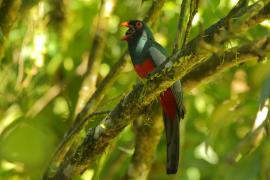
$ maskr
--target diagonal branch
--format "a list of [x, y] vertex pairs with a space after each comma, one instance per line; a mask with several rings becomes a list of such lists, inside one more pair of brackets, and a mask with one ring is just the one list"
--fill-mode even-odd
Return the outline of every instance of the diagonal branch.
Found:
[[[107, 91], [114, 83], [117, 79], [120, 74], [123, 70], [127, 63], [127, 59], [128, 54], [127, 50], [126, 50], [121, 57], [114, 67], [113, 67], [109, 73], [100, 84], [96, 91], [94, 93], [83, 108], [81, 112], [76, 116], [75, 121], [80, 123], [75, 123], [73, 127], [66, 133], [66, 135], [57, 149], [55, 153], [49, 168], [44, 175], [45, 179], [48, 175], [49, 177], [50, 169], [55, 169], [55, 165], [57, 167], [64, 157], [69, 150], [72, 144], [79, 134], [80, 131], [84, 129], [87, 125], [88, 119], [86, 118], [88, 115], [94, 113], [97, 108], [99, 104], [102, 100], [104, 96]], [[153, 1], [152, 5], [149, 10], [144, 19], [144, 21], [148, 22], [150, 24], [154, 24], [154, 23], [160, 12], [165, 2], [165, 0], [160, 0], [158, 1]]]
[[268, 135], [267, 133], [270, 117], [269, 110], [270, 106], [269, 101], [270, 100], [268, 96], [267, 96], [262, 99], [262, 100], [259, 106], [259, 108], [256, 117], [254, 121], [253, 127], [249, 134], [238, 144], [234, 150], [229, 153], [225, 159], [228, 163], [233, 164], [240, 160], [243, 156], [249, 154], [255, 150], [260, 144], [264, 136], [263, 137], [264, 134]]
[[[206, 61], [182, 78], [182, 82], [184, 86], [184, 89], [188, 91], [199, 85], [201, 82], [206, 83], [214, 79], [216, 75], [221, 73], [225, 70], [229, 69], [229, 68], [245, 62], [259, 60], [260, 57], [264, 57], [266, 55], [258, 55], [257, 49], [261, 49], [265, 42], [265, 39], [262, 40], [255, 43], [251, 43], [243, 46], [240, 48], [235, 48], [231, 49], [220, 56], [214, 55]], [[155, 131], [155, 127], [147, 127], [147, 135], [140, 133], [136, 134], [136, 143], [141, 144], [141, 142], [148, 142], [141, 145], [136, 147], [135, 152], [139, 148], [138, 152], [133, 154], [133, 160], [130, 165], [130, 169], [126, 176], [132, 178], [146, 178], [149, 170], [150, 169], [146, 169], [152, 167], [145, 163], [145, 159], [147, 159], [150, 157], [149, 153], [146, 153], [146, 149], [152, 148], [154, 146], [155, 148], [155, 141], [148, 141], [148, 138], [153, 136], [153, 137], [157, 136], [157, 132]], [[140, 161], [136, 161], [139, 157]], [[140, 140], [144, 138], [147, 140]], [[156, 152], [151, 151], [152, 154]], [[138, 139], [138, 136], [142, 138]], [[270, 47], [267, 48], [270, 49]]]
[[[104, 119], [100, 125], [90, 130], [86, 138], [75, 154], [70, 158], [66, 159], [61, 166], [57, 174], [54, 178], [64, 178], [73, 176], [78, 175], [83, 172], [86, 167], [90, 164], [94, 164], [99, 155], [102, 153], [110, 142], [127, 124], [139, 115], [144, 107], [157, 96], [159, 95], [161, 91], [172, 84], [170, 79], [164, 78], [163, 75], [155, 78], [151, 81], [146, 83], [146, 85], [139, 84], [135, 88], [126, 98], [122, 100], [112, 112]], [[261, 41], [242, 46], [239, 50], [239, 52], [244, 52], [240, 49], [251, 48], [244, 51], [246, 52], [250, 49], [250, 53], [246, 56], [245, 54], [239, 54], [238, 57], [241, 56], [241, 61], [238, 61], [238, 63], [242, 63], [246, 61], [253, 60], [257, 60], [262, 57], [253, 52], [252, 48], [261, 44], [261, 48], [265, 53], [270, 51], [270, 40], [265, 38], [261, 40]], [[230, 61], [236, 64], [237, 60], [237, 56], [231, 56], [235, 52], [235, 48], [232, 52], [228, 53], [227, 58], [231, 57]], [[209, 69], [204, 74], [210, 74], [209, 72], [215, 74], [221, 70], [216, 68], [215, 70]], [[227, 68], [231, 66], [216, 65], [225, 68]], [[178, 73], [182, 71], [173, 71], [174, 73]], [[158, 86], [153, 82], [157, 80]], [[184, 62], [179, 64], [185, 64], [188, 62]], [[165, 69], [159, 74], [164, 73]], [[167, 70], [169, 73], [173, 70]], [[218, 59], [222, 59], [221, 55]], [[143, 98], [137, 98], [139, 97], [145, 97]], [[263, 48], [267, 47], [267, 49]]]
[[[131, 160], [128, 171], [126, 172], [125, 179], [146, 179], [150, 170], [154, 155], [157, 141], [154, 140], [153, 137], [157, 140], [161, 137], [161, 129], [159, 132], [155, 126], [160, 126], [160, 129], [163, 128], [161, 121], [157, 121], [157, 125], [154, 124], [150, 126], [143, 124], [139, 125], [138, 129], [136, 132], [135, 147], [135, 151]], [[214, 79], [216, 74], [220, 74], [224, 70], [241, 63], [256, 59], [256, 52], [246, 51], [247, 49], [251, 51], [251, 47], [244, 46], [242, 49], [239, 49], [239, 52], [234, 52], [238, 49], [233, 50], [233, 49], [228, 52], [224, 53], [221, 57], [214, 55], [209, 60], [198, 67], [182, 79], [184, 86], [185, 90], [190, 90], [195, 87], [202, 82], [202, 79], [205, 84], [209, 81]], [[180, 15], [178, 25], [178, 30], [176, 36], [174, 47], [174, 53], [178, 48], [179, 32], [182, 32], [183, 27], [182, 27], [184, 16]], [[231, 12], [232, 15], [236, 12], [235, 9], [242, 7], [246, 5], [246, 0], [242, 1], [239, 1], [237, 6]], [[187, 1], [182, 1], [181, 10], [180, 9], [182, 15], [183, 9], [183, 3]], [[217, 71], [206, 71], [210, 69], [217, 69]], [[136, 125], [138, 120], [136, 120], [132, 123]], [[155, 118], [151, 117], [151, 119], [156, 120]]]
[[[115, 81], [122, 70], [125, 66], [127, 62], [127, 51], [126, 51], [115, 66], [114, 66], [110, 72], [101, 83], [100, 85], [93, 95], [86, 104], [86, 105], [76, 118], [80, 119], [84, 118], [87, 114], [90, 114], [95, 111], [95, 110], [103, 98], [105, 93], [112, 85]], [[223, 29], [226, 24], [226, 19], [230, 16], [226, 16], [228, 17], [223, 18], [219, 21], [210, 27], [203, 33], [204, 35], [204, 41], [210, 43], [214, 42], [214, 35], [218, 33], [222, 27]], [[270, 17], [270, 4], [269, 4], [256, 15], [247, 21], [246, 24], [250, 27], [251, 27], [257, 24]], [[197, 43], [198, 42], [199, 42], [203, 35], [201, 35], [203, 34], [199, 35], [190, 42], [187, 44], [187, 48], [185, 48], [185, 52], [188, 56], [189, 55], [196, 51]], [[74, 133], [75, 133], [79, 130], [75, 130]], [[72, 130], [77, 129], [76, 127]], [[82, 129], [80, 128], [78, 126], [78, 129]]]
[[268, 115], [267, 119], [255, 129], [248, 134], [236, 147], [234, 150], [229, 153], [225, 159], [229, 164], [233, 164], [240, 160], [239, 158], [242, 158], [242, 156], [248, 154], [252, 151], [258, 146], [258, 142], [256, 141], [261, 141], [265, 128], [269, 122], [270, 117]]
[[[127, 62], [127, 51], [125, 51], [125, 52], [121, 57], [117, 64], [113, 67], [109, 74], [105, 77], [98, 88], [93, 95], [86, 104], [86, 105], [76, 118], [80, 119], [84, 117], [88, 114], [91, 114], [97, 107], [103, 98], [106, 91], [110, 88], [117, 78], [118, 76], [125, 66]], [[190, 42], [187, 45], [187, 54], [192, 54], [195, 50], [196, 52], [196, 44], [204, 35], [204, 41], [209, 43], [213, 42], [214, 38], [214, 34], [218, 33], [222, 27], [223, 28], [226, 24], [226, 19], [230, 16], [226, 16], [216, 23], [208, 28], [203, 34], [199, 35]], [[264, 7], [259, 13], [252, 18], [247, 21], [246, 24], [250, 27], [251, 27], [269, 18], [270, 16], [270, 3]], [[145, 18], [146, 21], [149, 18]], [[152, 9], [157, 9], [155, 8], [149, 8]]]
[[[205, 62], [212, 53], [212, 51], [205, 51], [205, 43], [200, 40], [194, 43], [195, 47], [191, 48], [187, 46], [183, 51], [178, 51], [167, 60], [173, 62], [173, 67], [165, 67], [164, 63], [154, 75], [149, 78], [144, 84], [139, 83], [135, 86], [134, 90], [125, 97], [97, 127], [91, 128], [83, 142], [72, 157], [67, 157], [58, 170], [56, 175], [52, 178], [65, 178], [80, 174], [90, 165], [94, 164], [97, 159], [104, 151], [113, 138], [117, 136], [119, 132], [141, 113], [145, 107], [149, 104], [162, 92], [172, 85], [176, 80], [181, 78], [192, 71], [196, 66]], [[259, 1], [243, 10], [231, 19], [226, 19], [227, 23], [224, 28], [219, 29], [218, 31], [210, 36], [213, 44], [221, 44], [225, 43], [237, 34], [239, 29], [245, 30], [248, 21], [264, 7], [264, 1]], [[262, 48], [269, 48], [269, 39], [265, 39]], [[192, 55], [188, 54], [193, 51]], [[256, 57], [260, 58], [261, 54]], [[204, 37], [208, 40], [209, 37]]]
[[[147, 179], [147, 177], [151, 168], [152, 163], [154, 159], [156, 148], [160, 140], [163, 130], [163, 126], [162, 115], [160, 111], [159, 104], [156, 103], [154, 107], [149, 108], [149, 111], [140, 118], [135, 121], [134, 120], [135, 134], [136, 134], [135, 139], [135, 151], [132, 157], [131, 163], [129, 165], [128, 171], [127, 171], [124, 179], [141, 180]], [[145, 116], [149, 116], [150, 123], [146, 123], [145, 119], [148, 118]]]
[[[212, 80], [215, 76], [216, 75], [224, 71], [225, 70], [242, 63], [250, 61], [263, 59], [268, 54], [266, 54], [269, 49], [270, 49], [269, 44], [267, 38], [262, 38], [261, 40], [241, 46], [242, 47], [233, 48], [227, 51], [219, 56], [215, 54], [213, 55], [206, 61], [195, 68], [189, 73], [185, 75], [182, 79], [182, 81], [184, 85], [184, 89], [187, 90], [191, 90], [199, 84], [203, 82], [204, 83], [206, 83]], [[265, 52], [260, 52], [260, 50], [267, 51]], [[263, 46], [265, 45], [266, 47]]]

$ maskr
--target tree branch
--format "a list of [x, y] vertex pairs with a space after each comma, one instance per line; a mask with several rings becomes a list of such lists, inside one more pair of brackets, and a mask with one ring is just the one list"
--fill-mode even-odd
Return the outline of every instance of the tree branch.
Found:
[[[4, 55], [5, 45], [5, 40], [10, 32], [12, 27], [15, 22], [16, 18], [17, 17], [19, 13], [23, 13], [25, 12], [38, 3], [41, 0], [31, 1], [32, 2], [25, 1], [21, 2], [21, 0], [0, 0], [0, 62]], [[19, 72], [17, 84], [22, 80], [22, 73], [21, 69], [23, 68], [23, 62], [21, 56], [19, 59]]]
[[[217, 45], [218, 46], [220, 41], [216, 38], [220, 38], [219, 37], [215, 35], [218, 34], [226, 28], [233, 29], [230, 25], [231, 24], [233, 19], [237, 21], [239, 17], [240, 19], [243, 12], [253, 7], [243, 7], [245, 9], [239, 9], [239, 5], [231, 10], [226, 17], [222, 18], [216, 23], [211, 26], [202, 33], [190, 41], [186, 46], [185, 50], [186, 50], [185, 54], [191, 54], [195, 52], [197, 47], [198, 47], [197, 43], [200, 42], [200, 39], [203, 39], [203, 41], [209, 44], [212, 44], [213, 47]], [[240, 33], [242, 27], [242, 30], [247, 30], [245, 29], [250, 28], [255, 25], [269, 18], [270, 16], [270, 4], [268, 1], [267, 3], [262, 9], [257, 7], [253, 8], [257, 8], [261, 10], [257, 13], [251, 14], [246, 13], [249, 17], [253, 17], [249, 19], [247, 18], [243, 18], [242, 20], [246, 19], [245, 23], [244, 21], [241, 28], [239, 28], [238, 33]], [[214, 41], [217, 44], [213, 44]], [[253, 5], [256, 6], [256, 4]], [[234, 13], [231, 12], [233, 11]]]
[[[260, 56], [257, 51], [257, 48], [261, 49], [265, 42], [265, 38], [255, 43], [251, 43], [243, 46], [240, 48], [233, 48], [221, 55], [220, 56], [214, 55], [206, 61], [182, 78], [182, 82], [186, 91], [190, 91], [201, 83], [207, 83], [215, 78], [215, 76], [232, 67], [245, 62], [259, 60]], [[147, 142], [147, 144], [144, 143], [144, 146], [137, 146], [135, 150], [140, 149], [132, 156], [139, 156], [140, 162], [131, 162], [130, 168], [136, 169], [128, 172], [130, 179], [135, 178], [143, 178], [138, 175], [147, 175], [149, 170], [144, 163], [144, 159], [149, 157], [149, 154], [144, 151], [144, 150], [154, 146], [156, 142], [145, 140], [141, 140], [143, 137], [139, 138], [136, 138], [136, 143], [140, 144], [142, 142]], [[144, 133], [139, 133], [135, 136], [147, 136], [146, 139], [150, 136], [155, 136], [151, 134], [153, 130], [151, 132], [150, 130], [155, 127], [148, 127], [149, 134], [145, 135]], [[142, 171], [146, 174], [140, 173], [136, 171]], [[262, 56], [263, 58], [265, 55]], [[153, 153], [155, 152], [150, 151]], [[136, 159], [135, 157], [132, 158]]]
[[63, 88], [63, 84], [59, 83], [54, 85], [40, 98], [36, 101], [26, 114], [26, 117], [30, 117], [32, 118], [36, 116], [39, 113], [54, 99], [58, 96]]
[[[182, 83], [184, 84], [184, 89], [188, 91], [199, 85], [201, 83], [206, 83], [208, 82], [218, 74], [229, 68], [230, 68], [239, 64], [254, 60], [259, 60], [265, 57], [267, 52], [258, 52], [261, 50], [266, 50], [267, 51], [270, 47], [268, 47], [269, 43], [267, 38], [262, 38], [262, 39], [256, 42], [249, 43], [238, 48], [238, 47], [228, 50], [219, 56], [215, 54], [206, 61], [195, 68], [189, 73], [185, 75], [182, 79]], [[265, 53], [266, 54], [261, 54], [261, 53]], [[266, 47], [263, 46], [265, 45]]]
[[[81, 174], [89, 165], [93, 165], [97, 159], [104, 151], [113, 138], [127, 125], [150, 103], [162, 92], [172, 85], [176, 80], [191, 72], [193, 68], [207, 60], [207, 59], [212, 53], [212, 51], [205, 51], [205, 42], [199, 41], [193, 44], [196, 46], [191, 48], [187, 46], [183, 51], [178, 51], [167, 60], [173, 62], [172, 67], [165, 67], [165, 64], [161, 65], [156, 73], [152, 76], [143, 84], [140, 83], [135, 86], [133, 91], [126, 96], [97, 127], [90, 129], [84, 141], [73, 155], [72, 157], [66, 157], [65, 161], [62, 163], [56, 174], [56, 175], [51, 178], [59, 178], [64, 179], [72, 176]], [[270, 1], [257, 1], [259, 2], [246, 8], [239, 13], [232, 19], [226, 19], [232, 23], [226, 24], [225, 28], [220, 29], [215, 33], [210, 36], [213, 44], [222, 44], [227, 42], [231, 38], [235, 36], [239, 29], [245, 30], [248, 21], [264, 7], [264, 3]], [[263, 48], [268, 47], [269, 39], [266, 39]], [[192, 51], [193, 49], [193, 55], [188, 54]], [[208, 40], [209, 36], [204, 38]], [[213, 37], [219, 37], [218, 39]]]
[[[185, 76], [181, 80], [183, 84], [186, 91], [190, 91], [201, 83], [207, 83], [215, 78], [216, 75], [221, 73], [229, 68], [245, 62], [258, 60], [265, 55], [261, 56], [257, 53], [257, 48], [260, 49], [265, 41], [263, 38], [262, 40], [255, 43], [251, 43], [243, 46], [240, 48], [233, 48], [226, 52], [220, 56], [214, 55], [205, 62], [200, 65]], [[135, 150], [139, 149], [138, 153], [134, 153], [133, 159], [137, 159], [135, 157], [139, 156], [141, 163], [135, 162], [131, 162], [130, 168], [136, 169], [128, 172], [129, 176], [125, 175], [131, 179], [142, 178], [141, 176], [145, 175], [145, 179], [147, 177], [149, 170], [144, 163], [144, 159], [149, 157], [149, 154], [144, 151], [144, 150], [153, 146], [152, 141], [140, 140], [140, 138], [136, 138], [136, 143], [147, 142], [144, 146], [137, 146]], [[144, 134], [139, 133], [135, 136], [143, 136]], [[150, 133], [146, 135], [147, 137], [152, 136]], [[151, 126], [147, 129], [151, 130]], [[136, 172], [140, 170], [143, 172]], [[155, 152], [150, 151], [153, 153]], [[144, 172], [145, 174], [141, 173]]]
[[[160, 84], [158, 87], [150, 85], [151, 83], [143, 87], [141, 84], [136, 86], [135, 90], [130, 93], [110, 114], [110, 115], [105, 118], [100, 125], [94, 128], [90, 129], [86, 139], [78, 149], [71, 159], [65, 159], [65, 160], [58, 171], [58, 174], [53, 178], [63, 178], [70, 177], [76, 174], [80, 174], [90, 164], [94, 164], [99, 155], [103, 152], [106, 147], [115, 136], [134, 118], [142, 111], [142, 107], [145, 107], [147, 103], [160, 94], [159, 89], [160, 88], [165, 88], [169, 85], [166, 81], [166, 85]], [[256, 59], [261, 58], [257, 55], [253, 57], [246, 56], [249, 57], [245, 60]], [[150, 90], [146, 89], [147, 86], [156, 89], [152, 91], [153, 95], [149, 92]], [[140, 100], [136, 97], [142, 97], [144, 93], [146, 97]], [[269, 49], [269, 38], [267, 42]], [[229, 66], [223, 66], [225, 68]], [[160, 78], [154, 78], [159, 79]], [[91, 156], [88, 155], [91, 154]]]
[[[70, 147], [79, 134], [80, 131], [84, 129], [87, 125], [88, 119], [84, 118], [93, 113], [96, 109], [103, 98], [107, 91], [114, 83], [117, 79], [120, 74], [123, 70], [127, 63], [128, 50], [126, 50], [118, 61], [101, 83], [97, 89], [88, 101], [80, 113], [76, 117], [75, 122], [81, 122], [79, 123], [75, 123], [73, 127], [69, 130], [57, 149], [55, 154], [50, 165], [49, 169], [45, 172], [44, 179], [46, 179], [54, 168], [58, 166], [63, 159], [67, 152], [69, 151]], [[153, 3], [145, 17], [144, 21], [150, 23], [148, 24], [153, 24], [158, 16], [166, 0], [160, 0], [158, 1], [153, 1]]]
[[268, 136], [267, 132], [270, 120], [270, 115], [269, 111], [270, 105], [270, 101], [269, 97], [264, 97], [263, 101], [261, 102], [260, 103], [256, 117], [253, 124], [253, 127], [249, 134], [238, 144], [234, 150], [229, 153], [225, 159], [228, 163], [233, 164], [239, 160], [245, 155], [250, 153], [256, 149], [258, 147], [262, 140], [264, 136], [265, 131]]
[[[187, 1], [189, 0], [183, 0], [181, 4], [179, 16], [178, 25], [178, 29], [176, 33], [176, 37], [174, 42], [173, 53], [175, 53], [179, 48], [179, 41], [182, 42], [183, 42], [184, 26], [184, 22], [185, 18], [187, 15], [186, 16], [187, 8]], [[180, 37], [181, 35], [181, 39]]]
[[153, 26], [155, 23], [157, 19], [158, 18], [162, 8], [166, 0], [154, 0], [152, 3], [152, 5], [149, 10], [147, 14], [145, 16], [143, 20], [144, 22], [148, 23], [149, 26]]
[[190, 13], [187, 25], [184, 36], [183, 37], [182, 46], [181, 46], [183, 49], [186, 44], [192, 25], [192, 22], [195, 16], [198, 11], [199, 4], [199, 0], [191, 0], [190, 5]]
[[[134, 123], [136, 136], [135, 137], [135, 151], [133, 155], [132, 160], [129, 166], [128, 172], [126, 174], [124, 179], [136, 180], [142, 180], [147, 179], [155, 154], [156, 148], [158, 144], [164, 128], [163, 126], [162, 115], [160, 111], [159, 105], [160, 104], [156, 103], [154, 108], [149, 108], [150, 112], [149, 111], [145, 114], [138, 120], [137, 119]], [[151, 122], [147, 123], [146, 118], [150, 118]]]
[[[80, 119], [84, 117], [88, 114], [90, 114], [95, 111], [95, 110], [103, 98], [105, 93], [112, 85], [115, 81], [122, 70], [125, 66], [127, 62], [127, 50], [122, 56], [118, 62], [112, 69], [110, 72], [101, 83], [97, 90], [95, 92], [86, 104], [82, 111], [78, 114], [77, 119]], [[222, 27], [223, 29], [226, 24], [226, 19], [228, 16], [224, 18], [223, 18], [219, 21], [207, 29], [203, 34], [199, 35], [195, 38], [189, 43], [187, 44], [186, 53], [188, 55], [189, 55], [196, 51], [196, 47], [197, 42], [199, 42], [203, 35], [204, 33], [204, 41], [210, 43], [214, 41], [214, 34], [218, 33]], [[265, 6], [265, 8], [260, 11], [257, 15], [250, 19], [246, 22], [250, 27], [255, 25], [270, 17], [270, 2], [269, 4]], [[155, 8], [150, 8], [153, 9], [157, 9]], [[76, 129], [76, 126], [75, 128], [72, 129]], [[74, 133], [76, 133], [75, 130]]]
[[[104, 0], [106, 1], [101, 1], [100, 13], [98, 16], [97, 21], [97, 25], [96, 29], [94, 33], [95, 34], [92, 43], [93, 45], [89, 53], [87, 69], [87, 71], [84, 77], [81, 88], [79, 92], [79, 96], [75, 112], [75, 116], [80, 112], [81, 112], [87, 102], [96, 89], [96, 85], [101, 62], [102, 62], [103, 53], [105, 48], [107, 35], [108, 20], [111, 15], [111, 14], [116, 3], [116, 0]], [[112, 10], [108, 12], [106, 8], [109, 2], [113, 6]], [[76, 119], [75, 123], [79, 123], [80, 119], [76, 118]]]
[[[259, 126], [248, 134], [236, 147], [234, 150], [229, 153], [225, 159], [229, 164], [233, 164], [237, 162], [240, 159], [238, 159], [254, 150], [257, 146], [257, 140], [261, 141], [262, 136], [266, 126], [269, 121], [270, 118], [268, 114], [268, 116], [267, 119]], [[241, 156], [239, 156], [240, 154]]]

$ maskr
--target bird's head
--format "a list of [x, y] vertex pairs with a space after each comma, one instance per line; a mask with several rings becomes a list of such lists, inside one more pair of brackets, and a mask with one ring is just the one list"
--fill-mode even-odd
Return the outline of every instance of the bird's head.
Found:
[[121, 23], [121, 27], [122, 26], [129, 28], [126, 32], [124, 38], [123, 36], [122, 40], [125, 40], [129, 42], [133, 42], [137, 41], [142, 35], [144, 31], [147, 35], [149, 39], [153, 39], [153, 36], [150, 30], [144, 22], [139, 20], [131, 20], [129, 21], [128, 21]]

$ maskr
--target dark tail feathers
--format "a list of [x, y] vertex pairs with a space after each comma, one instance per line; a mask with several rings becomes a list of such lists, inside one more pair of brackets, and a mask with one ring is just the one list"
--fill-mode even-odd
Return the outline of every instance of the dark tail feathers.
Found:
[[178, 117], [173, 120], [170, 119], [164, 115], [164, 122], [166, 135], [167, 145], [167, 174], [176, 174], [178, 169], [179, 159], [179, 121]]

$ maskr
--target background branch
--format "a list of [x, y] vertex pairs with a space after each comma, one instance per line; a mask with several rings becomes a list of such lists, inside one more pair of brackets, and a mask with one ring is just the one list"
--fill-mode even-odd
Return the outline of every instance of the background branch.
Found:
[[135, 151], [132, 157], [131, 163], [129, 165], [128, 171], [126, 174], [124, 179], [141, 180], [147, 179], [147, 177], [151, 168], [152, 164], [155, 154], [156, 148], [159, 142], [164, 128], [163, 126], [162, 115], [158, 103], [155, 103], [154, 108], [150, 107], [147, 112], [143, 114], [140, 118], [135, 120], [133, 125], [135, 130]]
[[35, 102], [33, 106], [26, 114], [27, 117], [31, 117], [32, 118], [42, 111], [42, 109], [48, 105], [54, 98], [58, 96], [61, 91], [63, 87], [63, 84], [57, 84], [55, 85], [54, 85], [39, 99]]
[[[89, 51], [88, 60], [87, 71], [84, 77], [79, 94], [78, 100], [75, 112], [75, 116], [80, 112], [81, 112], [85, 105], [88, 100], [94, 92], [96, 89], [96, 87], [98, 76], [100, 69], [100, 64], [101, 64], [105, 48], [107, 36], [107, 30], [109, 26], [109, 19], [114, 9], [115, 5], [118, 2], [115, 0], [104, 0], [102, 1], [101, 2], [100, 13], [97, 18], [95, 34], [93, 40], [91, 50]], [[113, 8], [109, 11], [105, 8], [107, 7], [109, 3], [112, 7]], [[76, 121], [80, 120], [76, 119]]]
[[[240, 160], [238, 157], [242, 158], [242, 156], [250, 153], [252, 151], [257, 147], [258, 143], [257, 141], [259, 137], [260, 141], [261, 141], [263, 133], [267, 124], [268, 122], [269, 124], [269, 114], [267, 118], [260, 126], [259, 126], [248, 134], [227, 156], [225, 159], [229, 164], [233, 164]], [[241, 156], [239, 156], [240, 154]]]
[[184, 27], [184, 21], [187, 15], [186, 16], [187, 8], [187, 1], [189, 0], [183, 0], [181, 4], [179, 16], [178, 25], [178, 29], [176, 33], [176, 37], [174, 42], [173, 53], [174, 53], [178, 50], [179, 46], [179, 41], [182, 42], [183, 42]]
[[184, 48], [184, 46], [185, 46], [188, 39], [189, 34], [192, 26], [192, 22], [194, 18], [198, 11], [199, 4], [199, 0], [191, 0], [190, 3], [190, 13], [188, 21], [185, 32], [183, 36], [182, 46], [180, 47]]
[[[267, 52], [262, 52], [264, 53], [260, 55], [256, 48], [265, 50], [267, 51], [269, 47], [269, 40], [265, 37], [258, 41], [247, 44], [240, 47], [233, 48], [228, 50], [222, 54], [218, 56], [217, 54], [212, 55], [209, 59], [193, 69], [190, 73], [186, 74], [182, 79], [182, 81], [184, 85], [184, 89], [188, 91], [193, 89], [194, 87], [198, 86], [199, 83], [206, 83], [212, 80], [215, 76], [216, 75], [222, 72], [227, 69], [242, 63], [255, 60], [259, 60], [267, 56]], [[266, 45], [266, 47], [262, 46]]]

